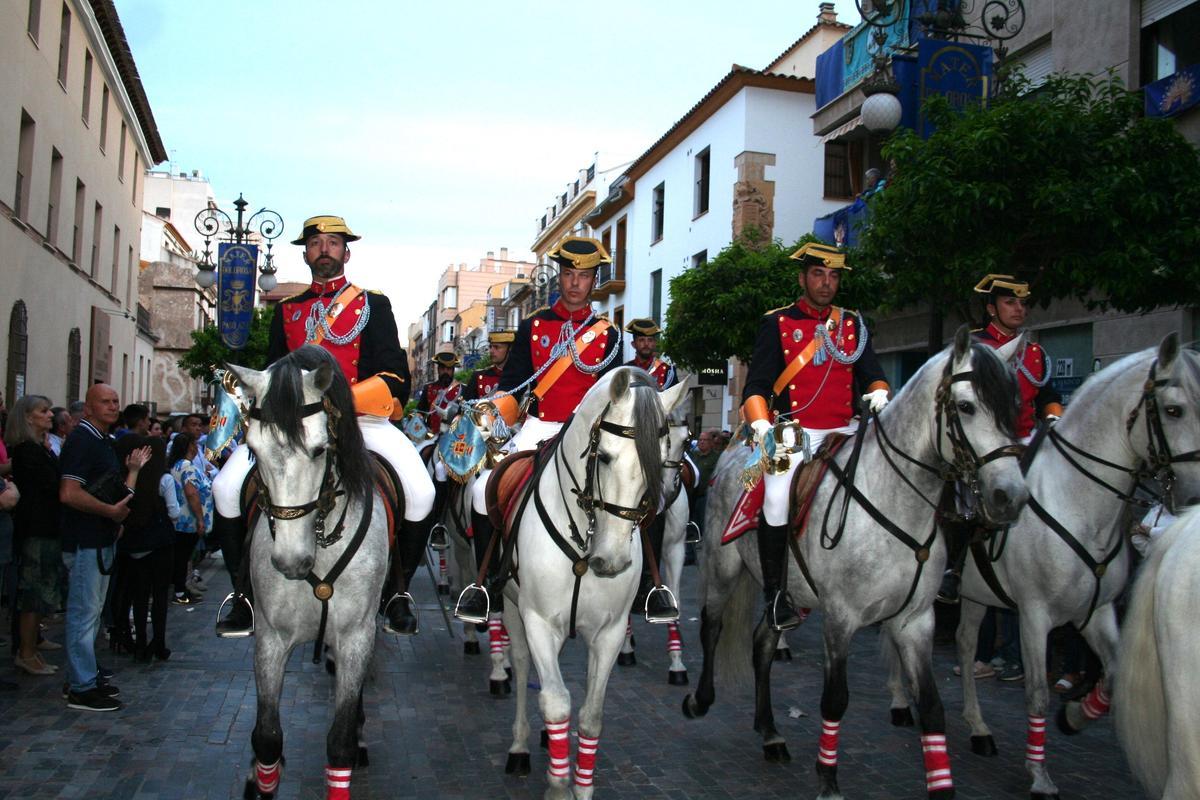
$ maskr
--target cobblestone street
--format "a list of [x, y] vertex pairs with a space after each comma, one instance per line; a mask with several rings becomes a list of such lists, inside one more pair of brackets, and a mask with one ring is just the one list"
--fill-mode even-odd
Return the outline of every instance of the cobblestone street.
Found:
[[[20, 692], [0, 693], [0, 798], [241, 798], [255, 713], [252, 640], [223, 642], [212, 635], [213, 615], [229, 584], [219, 561], [203, 570], [211, 588], [203, 605], [170, 608], [167, 642], [174, 652], [169, 662], [143, 666], [103, 651], [103, 664], [115, 670], [124, 710], [101, 715], [65, 709], [58, 679], [14, 674], [7, 646], [1, 678], [20, 682]], [[638, 666], [613, 671], [596, 773], [597, 796], [608, 798], [812, 798], [818, 785], [813, 771], [819, 725], [820, 660], [819, 615], [791, 638], [795, 660], [775, 664], [774, 677], [776, 719], [794, 757], [790, 764], [766, 764], [752, 724], [751, 687], [722, 694], [705, 720], [689, 721], [680, 714], [681, 699], [692, 688], [667, 685], [666, 629], [637, 624]], [[448, 635], [425, 575], [419, 585], [424, 631], [413, 640], [381, 635], [365, 693], [371, 766], [354, 772], [355, 798], [540, 798], [548, 759], [535, 741], [541, 723], [533, 720], [533, 775], [522, 779], [503, 775], [514, 700], [488, 695], [486, 637], [482, 656], [464, 656], [460, 632]], [[840, 784], [847, 798], [925, 798], [921, 752], [916, 729], [891, 727], [875, 629], [858, 634], [850, 663], [851, 704], [842, 726]], [[980, 698], [1002, 753], [988, 760], [971, 754], [949, 647], [937, 647], [935, 665], [947, 711], [952, 762], [959, 798], [1026, 798], [1029, 784], [1023, 765], [1024, 723], [1022, 683], [981, 682]], [[292, 657], [283, 696], [285, 766], [279, 798], [321, 798], [332, 683], [322, 667], [310, 664], [310, 648]], [[1051, 726], [1047, 759], [1063, 798], [1139, 798], [1107, 719], [1070, 741]], [[695, 589], [698, 572], [691, 566], [685, 572], [685, 657], [694, 686], [700, 667]], [[584, 647], [571, 641], [562, 659], [577, 706], [582, 694]], [[61, 640], [60, 622], [50, 625], [49, 637]], [[61, 650], [48, 659], [62, 664]]]

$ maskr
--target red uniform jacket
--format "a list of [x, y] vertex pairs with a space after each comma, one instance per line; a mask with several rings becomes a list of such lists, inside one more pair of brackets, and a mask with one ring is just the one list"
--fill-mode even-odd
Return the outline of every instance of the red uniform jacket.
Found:
[[632, 360], [627, 362], [623, 366], [636, 367], [644, 370], [657, 379], [658, 385], [660, 391], [668, 388], [677, 382], [674, 369], [667, 363], [657, 358], [644, 362], [636, 357]]
[[[427, 414], [427, 424], [429, 431], [435, 435], [440, 434], [443, 420], [439, 412], [435, 410], [437, 405], [438, 396], [444, 389], [435, 382], [431, 382], [422, 389], [416, 410]], [[463, 388], [461, 384], [452, 382], [450, 386], [445, 388], [445, 394], [443, 403], [458, 400]]]
[[[1030, 435], [1035, 425], [1037, 417], [1046, 413], [1062, 414], [1061, 396], [1048, 381], [1041, 387], [1035, 386], [1019, 368], [1017, 374], [1020, 403], [1017, 420], [1017, 436], [1023, 438]], [[1026, 370], [1039, 382], [1048, 377], [1050, 368], [1044, 351], [1038, 344], [1030, 342], [1025, 345], [1021, 358]], [[976, 339], [982, 343], [997, 349], [1016, 337], [1003, 333], [990, 322], [985, 328], [974, 332]]]
[[475, 371], [467, 382], [463, 392], [464, 399], [473, 401], [490, 395], [499, 384], [503, 369], [494, 365], [484, 369]]

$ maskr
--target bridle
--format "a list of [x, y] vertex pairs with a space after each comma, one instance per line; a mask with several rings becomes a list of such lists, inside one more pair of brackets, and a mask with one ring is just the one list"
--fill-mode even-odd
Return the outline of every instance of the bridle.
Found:
[[[682, 469], [685, 463], [682, 457], [678, 460], [664, 459], [662, 463], [663, 470], [674, 470], [674, 480], [662, 506], [664, 509], [668, 508], [672, 505], [682, 489]], [[668, 419], [667, 425], [668, 429], [676, 427], [688, 428], [688, 422], [672, 422]]]

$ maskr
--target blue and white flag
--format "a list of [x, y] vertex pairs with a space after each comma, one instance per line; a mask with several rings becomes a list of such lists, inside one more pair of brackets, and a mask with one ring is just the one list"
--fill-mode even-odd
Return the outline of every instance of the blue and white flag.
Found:
[[462, 484], [480, 469], [487, 453], [487, 444], [481, 432], [469, 414], [460, 414], [442, 435], [437, 445], [437, 455], [446, 466], [448, 474]]

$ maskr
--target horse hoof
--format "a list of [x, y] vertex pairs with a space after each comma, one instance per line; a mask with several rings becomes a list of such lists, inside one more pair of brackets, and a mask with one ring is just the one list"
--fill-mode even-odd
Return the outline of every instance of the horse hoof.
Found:
[[952, 800], [956, 795], [954, 788], [931, 791], [927, 794], [930, 800]]
[[481, 650], [480, 643], [477, 641], [465, 641], [463, 649], [464, 655], [481, 655]]
[[981, 735], [983, 736], [972, 735], [970, 738], [972, 754], [986, 756], [996, 756], [998, 752], [994, 739], [991, 735]]
[[495, 697], [501, 697], [511, 694], [511, 683], [507, 680], [489, 680], [489, 690], [491, 695]]
[[1080, 734], [1082, 730], [1074, 728], [1071, 724], [1067, 712], [1068, 704], [1060, 706], [1056, 715], [1057, 726], [1062, 733], [1069, 736]]
[[244, 787], [243, 796], [244, 800], [272, 800], [275, 796], [274, 792], [268, 793], [262, 793], [258, 791], [255, 781], [251, 779], [246, 781]]
[[696, 719], [706, 715], [708, 708], [699, 704], [692, 694], [688, 694], [683, 700], [682, 711], [685, 717], [689, 719]]
[[686, 670], [679, 670], [677, 671], [669, 671], [668, 676], [668, 682], [670, 685], [681, 686], [689, 685], [688, 676]]
[[540, 736], [540, 747], [543, 749], [548, 749], [549, 740], [548, 731], [542, 729]]
[[368, 749], [364, 746], [360, 746], [358, 750], [355, 768], [364, 768], [369, 766], [369, 760]]
[[899, 727], [913, 727], [915, 723], [913, 715], [909, 707], [891, 708], [891, 725]]
[[790, 648], [784, 647], [776, 650], [773, 657], [773, 661], [792, 661], [792, 654]]
[[1057, 792], [1052, 794], [1044, 793], [1035, 793], [1031, 793], [1031, 800], [1059, 800], [1059, 795]]
[[617, 664], [620, 666], [636, 666], [636, 654], [632, 652], [627, 653], [618, 653]]
[[772, 763], [790, 763], [791, 757], [785, 743], [779, 741], [778, 743], [768, 744], [763, 746], [764, 757], [767, 762]]
[[505, 768], [505, 773], [511, 775], [516, 775], [520, 777], [527, 777], [531, 772], [530, 753], [509, 753]]

